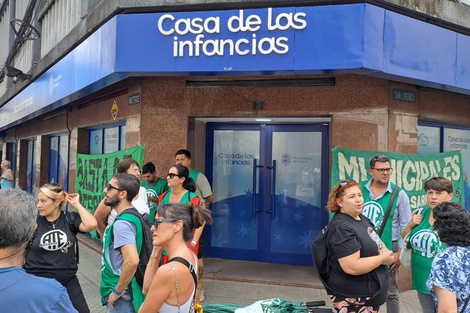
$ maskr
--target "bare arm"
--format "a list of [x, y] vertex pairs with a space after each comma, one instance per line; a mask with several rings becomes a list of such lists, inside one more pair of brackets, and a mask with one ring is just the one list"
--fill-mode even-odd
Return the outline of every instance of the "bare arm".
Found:
[[159, 267], [161, 257], [162, 253], [162, 248], [154, 246], [145, 272], [143, 284], [142, 293], [145, 295], [147, 295], [149, 288], [154, 277]]
[[394, 261], [393, 257], [393, 253], [384, 247], [377, 256], [365, 257], [360, 258], [360, 251], [355, 252], [355, 253], [345, 257], [338, 259], [339, 264], [345, 273], [352, 275], [361, 275], [370, 272], [375, 269], [381, 265], [390, 264]]
[[401, 234], [402, 238], [404, 238], [415, 226], [420, 224], [422, 222], [423, 218], [422, 214], [417, 214], [418, 210], [416, 210], [412, 213], [412, 217], [408, 224], [406, 225]]
[[79, 214], [82, 221], [78, 229], [82, 232], [88, 232], [96, 228], [97, 226], [97, 222], [95, 218], [79, 201], [79, 194], [69, 194], [67, 200], [77, 211]]
[[9, 181], [13, 182], [14, 180], [13, 171], [10, 169], [8, 169], [7, 172], [7, 177], [3, 179], [7, 179], [5, 180]]
[[204, 199], [204, 203], [207, 208], [208, 208], [211, 203], [212, 203], [213, 199], [213, 195], [211, 195], [209, 196]]
[[161, 307], [164, 302], [168, 299], [172, 291], [175, 287], [175, 284], [173, 272], [169, 265], [165, 265], [158, 269], [155, 275], [152, 280], [145, 300], [137, 313], [157, 313]]
[[104, 221], [107, 217], [111, 211], [112, 208], [104, 204], [104, 197], [96, 209], [94, 213], [94, 217], [96, 218], [97, 225], [96, 229], [100, 234], [102, 239], [105, 230], [106, 229], [106, 225]]
[[149, 197], [147, 197], [149, 202], [154, 202], [158, 204], [159, 200], [158, 202], [158, 198], [156, 198], [148, 196]]
[[[123, 258], [123, 261], [121, 273], [119, 280], [115, 288], [119, 292], [123, 292], [128, 285], [131, 281], [135, 274], [139, 261], [139, 256], [137, 252], [136, 244], [128, 244], [121, 247], [120, 248], [121, 253]], [[113, 292], [111, 292], [107, 301], [114, 310], [114, 302], [121, 296], [119, 296]]]
[[203, 225], [198, 228], [196, 228], [194, 232], [192, 241], [196, 242], [196, 245], [193, 245], [191, 241], [191, 244], [195, 247], [199, 241], [204, 229], [205, 225], [204, 223]]
[[436, 286], [433, 286], [434, 289], [436, 293], [438, 300], [438, 313], [457, 313], [457, 303], [456, 294], [450, 291], [440, 288]]

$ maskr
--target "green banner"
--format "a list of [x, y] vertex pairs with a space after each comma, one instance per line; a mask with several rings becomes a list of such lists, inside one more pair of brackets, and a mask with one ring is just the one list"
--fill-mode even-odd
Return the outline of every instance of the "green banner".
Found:
[[112, 153], [95, 155], [81, 154], [77, 154], [77, 166], [75, 188], [75, 192], [80, 195], [80, 200], [83, 206], [93, 213], [102, 199], [104, 195], [103, 191], [114, 174], [117, 173], [117, 164], [125, 158], [131, 158], [135, 160], [142, 166], [144, 154], [144, 145], [141, 145]]
[[331, 178], [331, 188], [339, 181], [349, 179], [360, 182], [370, 180], [369, 165], [370, 158], [377, 154], [384, 154], [390, 157], [393, 170], [390, 181], [396, 184], [404, 189], [410, 198], [411, 209], [414, 210], [427, 204], [424, 188], [424, 183], [430, 178], [439, 176], [447, 178], [452, 182], [454, 190], [453, 201], [465, 205], [464, 184], [464, 178], [462, 164], [462, 159], [460, 151], [455, 151], [432, 154], [409, 154], [385, 152], [357, 150], [333, 147], [333, 164]]

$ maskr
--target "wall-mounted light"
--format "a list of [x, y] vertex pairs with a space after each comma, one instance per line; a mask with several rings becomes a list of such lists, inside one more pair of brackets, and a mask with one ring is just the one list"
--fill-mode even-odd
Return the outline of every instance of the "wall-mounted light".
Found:
[[255, 121], [258, 122], [271, 122], [272, 120], [273, 119], [265, 118], [256, 118]]
[[5, 65], [4, 67], [4, 71], [7, 76], [13, 78], [13, 81], [15, 84], [18, 80], [22, 82], [28, 79], [28, 80], [31, 79], [31, 75], [25, 74], [19, 69], [16, 68], [9, 65]]

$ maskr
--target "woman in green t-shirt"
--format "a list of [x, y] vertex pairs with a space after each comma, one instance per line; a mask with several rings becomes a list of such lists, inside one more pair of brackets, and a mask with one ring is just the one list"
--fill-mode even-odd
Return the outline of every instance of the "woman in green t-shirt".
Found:
[[437, 233], [433, 228], [434, 220], [432, 209], [439, 204], [445, 202], [449, 202], [453, 196], [453, 187], [451, 181], [443, 177], [435, 177], [428, 180], [424, 185], [428, 206], [415, 211], [412, 215], [412, 218], [405, 228], [402, 233], [403, 238], [411, 231], [410, 238], [407, 247], [412, 249], [412, 264], [411, 268], [412, 278], [412, 288], [416, 290], [423, 313], [436, 312], [434, 306], [434, 300], [426, 286], [426, 282], [430, 274], [432, 262], [437, 253], [445, 249], [445, 245], [440, 240]]

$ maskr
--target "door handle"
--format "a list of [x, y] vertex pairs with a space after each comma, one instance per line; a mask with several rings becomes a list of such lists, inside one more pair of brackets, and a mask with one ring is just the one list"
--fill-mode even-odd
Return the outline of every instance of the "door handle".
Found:
[[272, 214], [272, 220], [274, 220], [276, 215], [276, 212], [275, 207], [276, 201], [275, 196], [276, 196], [275, 192], [276, 188], [276, 160], [273, 160], [272, 162], [272, 166], [268, 166], [267, 168], [272, 170], [272, 184], [271, 203], [271, 210], [269, 211], [268, 212]]
[[261, 168], [265, 167], [262, 165], [258, 165], [257, 163], [257, 159], [254, 159], [253, 162], [253, 174], [252, 199], [252, 217], [254, 218], [257, 212], [261, 210], [257, 209], [257, 168]]

